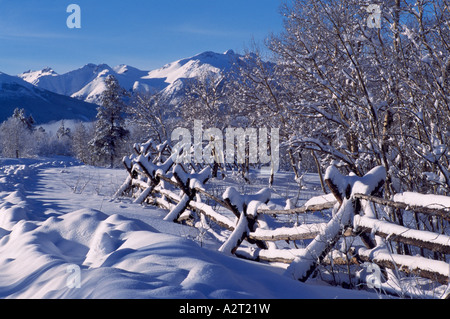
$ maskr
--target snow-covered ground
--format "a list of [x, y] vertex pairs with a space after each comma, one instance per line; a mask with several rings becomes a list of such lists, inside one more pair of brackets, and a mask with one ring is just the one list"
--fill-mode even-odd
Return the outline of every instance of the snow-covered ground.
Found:
[[[112, 196], [125, 179], [126, 170], [113, 170], [83, 166], [67, 158], [32, 160], [0, 159], [0, 298], [169, 298], [173, 299], [216, 298], [240, 298], [291, 299], [314, 298], [378, 298], [378, 295], [363, 291], [354, 291], [321, 285], [300, 283], [283, 275], [283, 269], [240, 259], [220, 253], [217, 249], [221, 243], [213, 237], [203, 234], [194, 228], [163, 221], [167, 212], [156, 208], [137, 205], [125, 200], [112, 200]], [[289, 187], [274, 187], [282, 199], [284, 192], [290, 196]], [[309, 187], [313, 188], [317, 182], [311, 179]], [[313, 195], [303, 192], [303, 199]]]

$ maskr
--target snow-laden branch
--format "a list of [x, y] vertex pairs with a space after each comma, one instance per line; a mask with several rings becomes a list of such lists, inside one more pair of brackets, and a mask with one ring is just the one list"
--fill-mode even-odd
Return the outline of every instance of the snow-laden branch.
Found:
[[370, 250], [362, 247], [356, 250], [357, 256], [363, 261], [372, 262], [384, 267], [396, 270], [399, 270], [408, 274], [412, 274], [433, 280], [446, 285], [450, 283], [450, 269], [449, 264], [443, 261], [433, 260], [418, 256], [409, 256], [390, 253], [387, 249], [380, 247]]
[[330, 155], [335, 159], [340, 160], [347, 164], [353, 172], [359, 172], [359, 170], [356, 166], [354, 160], [344, 153], [338, 150], [334, 147], [328, 144], [322, 143], [319, 139], [308, 137], [303, 137], [300, 136], [291, 138], [289, 142], [284, 143], [283, 146], [286, 145], [290, 146], [295, 145], [302, 145], [303, 148], [311, 150], [316, 151]]
[[446, 235], [440, 234], [433, 232], [413, 229], [398, 225], [388, 222], [357, 215], [354, 218], [354, 230], [357, 232], [366, 232], [391, 240], [419, 247], [428, 249], [432, 251], [439, 252], [446, 254], [450, 254], [450, 237]]

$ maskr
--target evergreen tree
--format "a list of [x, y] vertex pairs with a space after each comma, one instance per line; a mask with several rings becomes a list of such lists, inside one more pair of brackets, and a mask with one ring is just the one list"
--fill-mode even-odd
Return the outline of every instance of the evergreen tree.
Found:
[[96, 162], [101, 165], [106, 164], [113, 168], [116, 160], [121, 155], [117, 153], [129, 132], [125, 128], [125, 122], [123, 116], [125, 106], [124, 99], [127, 95], [127, 92], [122, 88], [120, 86], [117, 80], [114, 76], [110, 75], [105, 79], [106, 89], [102, 96], [102, 103], [97, 109], [97, 113], [94, 136], [90, 143], [89, 143], [92, 148], [94, 158]]
[[57, 131], [56, 135], [57, 139], [62, 139], [67, 137], [68, 139], [71, 135], [71, 131], [70, 128], [65, 127], [64, 120], [62, 120], [59, 129]]

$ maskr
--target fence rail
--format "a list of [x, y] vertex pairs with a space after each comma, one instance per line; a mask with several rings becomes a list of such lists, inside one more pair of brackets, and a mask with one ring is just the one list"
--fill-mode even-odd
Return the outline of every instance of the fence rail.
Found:
[[[123, 161], [129, 176], [116, 194], [117, 197], [126, 196], [133, 197], [135, 203], [156, 205], [168, 210], [165, 220], [183, 223], [204, 218], [228, 231], [228, 237], [223, 243], [219, 250], [225, 253], [257, 261], [278, 262], [289, 264], [285, 273], [301, 281], [306, 281], [321, 265], [338, 264], [354, 265], [369, 262], [374, 263], [383, 268], [388, 268], [423, 277], [444, 285], [448, 285], [450, 276], [448, 258], [450, 251], [450, 239], [447, 227], [450, 220], [450, 207], [437, 208], [410, 204], [401, 201], [389, 200], [376, 196], [381, 193], [386, 175], [384, 167], [376, 167], [362, 177], [340, 175], [336, 167], [332, 166], [326, 171], [325, 180], [334, 195], [334, 200], [324, 200], [303, 207], [286, 210], [271, 210], [268, 205], [271, 199], [271, 189], [264, 189], [255, 194], [241, 194], [232, 187], [227, 188], [221, 198], [209, 193], [206, 189], [205, 185], [211, 177], [211, 169], [207, 166], [199, 172], [190, 172], [181, 164], [174, 163], [170, 155], [164, 153], [166, 144], [156, 145], [150, 141], [144, 144], [138, 144], [134, 146], [135, 153]], [[441, 223], [446, 223], [440, 232], [421, 229], [414, 229], [392, 221], [378, 219], [377, 214], [383, 207], [422, 214], [428, 218], [438, 218]], [[333, 217], [326, 223], [301, 224], [290, 227], [279, 227], [272, 229], [268, 226], [267, 218], [304, 214], [333, 209]], [[350, 246], [344, 257], [337, 244], [349, 237], [360, 239], [363, 245]], [[310, 241], [304, 248], [277, 248], [276, 242]], [[393, 242], [404, 247], [403, 254], [393, 253], [385, 244], [381, 244], [379, 239], [383, 239], [383, 243]], [[420, 250], [421, 256], [411, 254], [412, 245]], [[424, 254], [425, 249], [433, 256]], [[249, 244], [242, 247], [244, 241]], [[213, 201], [213, 206], [206, 204]]]

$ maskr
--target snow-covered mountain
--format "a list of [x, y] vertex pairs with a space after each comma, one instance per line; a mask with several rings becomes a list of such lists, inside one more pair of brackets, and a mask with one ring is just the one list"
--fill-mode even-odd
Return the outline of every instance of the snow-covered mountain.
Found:
[[27, 71], [17, 76], [0, 73], [0, 123], [11, 116], [15, 108], [23, 108], [34, 117], [37, 123], [41, 124], [63, 119], [90, 120], [94, 119], [96, 114], [96, 104], [99, 104], [101, 95], [105, 89], [105, 78], [111, 74], [117, 78], [122, 87], [131, 92], [162, 92], [172, 105], [176, 105], [178, 98], [182, 96], [185, 85], [187, 79], [199, 77], [214, 73], [228, 72], [238, 60], [243, 59], [240, 55], [230, 50], [223, 53], [206, 52], [170, 63], [158, 69], [151, 71], [140, 70], [126, 64], [113, 67], [103, 64], [88, 64], [78, 69], [63, 74], [59, 74], [49, 67], [36, 71]]
[[47, 90], [59, 94], [68, 96], [91, 103], [98, 103], [101, 94], [105, 88], [104, 80], [108, 74], [112, 74], [117, 75], [115, 71], [105, 64], [96, 65], [94, 64], [88, 64], [80, 68], [61, 75], [58, 74], [50, 68], [45, 68], [44, 70], [34, 71], [28, 71], [19, 75], [19, 77], [39, 88]]
[[[15, 108], [21, 108], [25, 109], [28, 115], [32, 115], [36, 122], [40, 124], [62, 119], [91, 120], [96, 116], [96, 107], [95, 105], [71, 98], [70, 97], [37, 87], [18, 77], [5, 74], [0, 72], [0, 123], [12, 115]], [[41, 75], [52, 76], [52, 71], [48, 69], [40, 71]]]
[[175, 83], [177, 80], [185, 78], [192, 78], [201, 76], [208, 73], [216, 73], [224, 71], [228, 71], [240, 56], [236, 54], [231, 50], [229, 50], [222, 54], [207, 51], [192, 57], [180, 60], [170, 63], [159, 69], [149, 72], [145, 79], [153, 79], [157, 78], [164, 79], [166, 83], [171, 84]]
[[80, 68], [61, 75], [49, 68], [37, 71], [28, 71], [19, 75], [19, 77], [37, 87], [91, 103], [99, 103], [101, 94], [105, 88], [104, 81], [108, 75], [112, 74], [117, 78], [122, 87], [131, 92], [143, 92], [164, 91], [168, 96], [172, 97], [183, 88], [183, 80], [201, 76], [210, 73], [226, 72], [231, 68], [234, 62], [241, 56], [230, 50], [224, 53], [204, 52], [189, 58], [179, 60], [168, 64], [159, 69], [151, 71], [143, 71], [128, 65], [120, 65], [115, 67], [111, 67], [105, 64], [96, 65], [94, 64], [88, 64]]

